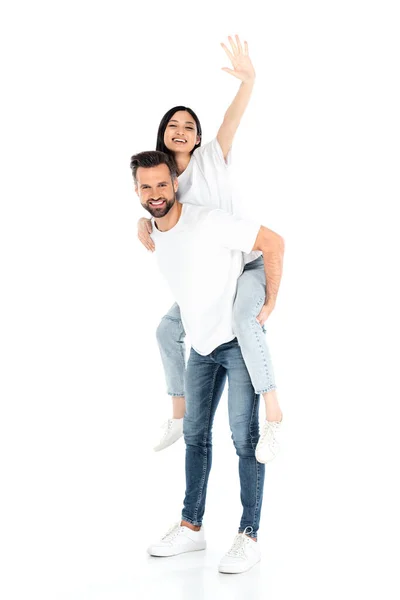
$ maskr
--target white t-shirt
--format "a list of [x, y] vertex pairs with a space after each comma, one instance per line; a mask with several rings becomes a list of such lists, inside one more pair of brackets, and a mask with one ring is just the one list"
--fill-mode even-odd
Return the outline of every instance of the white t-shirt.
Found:
[[180, 219], [173, 228], [165, 232], [160, 232], [152, 219], [153, 229], [151, 236], [155, 243], [157, 250], [156, 255], [161, 272], [165, 277], [174, 297], [180, 308], [183, 325], [194, 349], [201, 355], [208, 355], [218, 346], [234, 339], [235, 335], [232, 328], [232, 311], [237, 285], [237, 280], [243, 269], [243, 252], [249, 253], [254, 245], [260, 225], [251, 221], [245, 220], [221, 210], [187, 204], [183, 204]]
[[[196, 205], [222, 209], [241, 218], [247, 218], [242, 205], [232, 191], [229, 169], [231, 162], [231, 149], [225, 162], [223, 152], [217, 138], [213, 140], [195, 150], [186, 169], [178, 178], [179, 185], [177, 195], [178, 200], [183, 204], [188, 203]], [[259, 257], [262, 252], [253, 252], [244, 256], [245, 264]]]

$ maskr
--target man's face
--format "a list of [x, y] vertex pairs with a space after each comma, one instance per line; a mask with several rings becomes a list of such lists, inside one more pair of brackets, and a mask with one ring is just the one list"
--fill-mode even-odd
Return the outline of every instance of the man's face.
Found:
[[165, 216], [174, 204], [176, 199], [176, 191], [178, 187], [177, 179], [172, 180], [168, 165], [162, 164], [155, 167], [148, 168], [138, 167], [136, 174], [136, 180], [135, 191], [139, 196], [141, 204], [153, 217], [160, 218]]

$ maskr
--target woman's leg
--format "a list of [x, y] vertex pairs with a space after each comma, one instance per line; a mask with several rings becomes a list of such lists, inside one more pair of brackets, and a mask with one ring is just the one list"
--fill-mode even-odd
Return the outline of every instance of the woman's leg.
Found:
[[277, 398], [275, 381], [271, 357], [266, 340], [265, 329], [258, 322], [256, 318], [265, 302], [266, 292], [266, 283], [263, 257], [259, 258], [246, 265], [244, 270], [238, 281], [237, 293], [234, 304], [233, 315], [233, 327], [239, 343], [246, 366], [256, 393], [263, 395], [265, 403], [267, 421], [281, 421], [282, 415]]
[[178, 419], [183, 418], [185, 411], [185, 388], [184, 384], [185, 374], [185, 333], [181, 319], [179, 306], [175, 303], [161, 320], [156, 332], [157, 340], [164, 369], [167, 387], [167, 393], [172, 397], [173, 407], [173, 418]]

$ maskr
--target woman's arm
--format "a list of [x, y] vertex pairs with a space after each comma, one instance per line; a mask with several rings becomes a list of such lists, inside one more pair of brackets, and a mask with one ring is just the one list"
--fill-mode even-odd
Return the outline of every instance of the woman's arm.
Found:
[[151, 219], [143, 218], [139, 219], [138, 224], [138, 238], [145, 247], [149, 250], [153, 252], [155, 249], [155, 245], [151, 237], [150, 238], [150, 233], [152, 233], [152, 224]]
[[245, 40], [243, 49], [239, 38], [236, 34], [236, 44], [231, 37], [228, 38], [231, 46], [231, 52], [222, 42], [221, 44], [232, 63], [233, 69], [227, 68], [223, 68], [223, 70], [241, 80], [240, 88], [231, 104], [225, 114], [223, 122], [216, 136], [226, 159], [232, 144], [234, 137], [247, 106], [252, 92], [255, 80], [255, 71], [248, 53], [248, 45]]

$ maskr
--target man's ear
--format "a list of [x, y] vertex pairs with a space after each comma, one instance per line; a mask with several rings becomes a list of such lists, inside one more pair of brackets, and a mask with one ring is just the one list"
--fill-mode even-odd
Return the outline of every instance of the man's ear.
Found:
[[176, 177], [174, 177], [173, 182], [174, 189], [175, 193], [177, 192], [179, 184], [178, 183], [178, 178]]
[[138, 186], [136, 182], [134, 185], [134, 188], [137, 195], [139, 195]]

